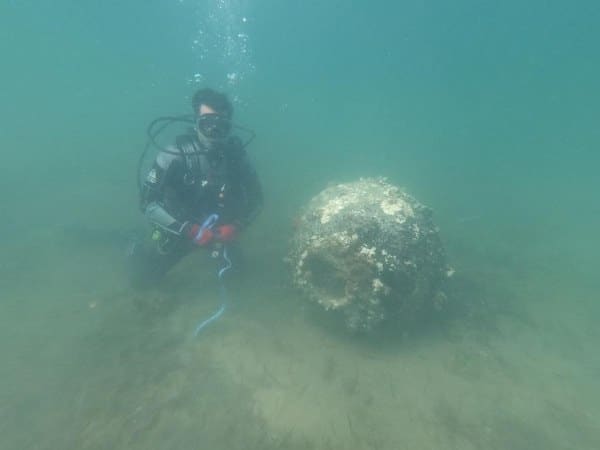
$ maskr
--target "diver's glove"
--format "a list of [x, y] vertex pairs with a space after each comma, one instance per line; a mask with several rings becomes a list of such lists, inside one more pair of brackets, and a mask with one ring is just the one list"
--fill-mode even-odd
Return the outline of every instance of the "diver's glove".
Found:
[[216, 239], [222, 242], [229, 242], [236, 238], [237, 234], [237, 230], [235, 226], [231, 224], [225, 224], [217, 227], [216, 232]]
[[197, 224], [190, 224], [187, 228], [187, 236], [197, 245], [204, 246], [210, 244], [215, 238], [215, 234], [211, 229], [206, 227], [202, 227]]
[[187, 236], [196, 244], [202, 246], [208, 245], [214, 241], [225, 242], [229, 242], [236, 238], [237, 232], [235, 225], [228, 224], [222, 225], [215, 228], [202, 227], [197, 224], [192, 224], [188, 227]]

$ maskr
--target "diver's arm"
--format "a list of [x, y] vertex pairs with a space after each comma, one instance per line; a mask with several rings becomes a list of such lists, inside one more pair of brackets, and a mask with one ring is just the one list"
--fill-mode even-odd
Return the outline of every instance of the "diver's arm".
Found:
[[158, 201], [149, 203], [144, 212], [145, 217], [152, 223], [158, 226], [166, 231], [176, 235], [181, 235], [186, 231], [189, 224], [187, 221], [183, 222], [179, 221], [169, 214], [169, 213]]
[[183, 222], [176, 219], [165, 207], [164, 203], [165, 189], [169, 183], [170, 175], [177, 164], [179, 156], [173, 154], [161, 152], [157, 156], [152, 168], [148, 174], [142, 188], [141, 208], [146, 218], [153, 224], [173, 234], [181, 235], [187, 226], [187, 222]]

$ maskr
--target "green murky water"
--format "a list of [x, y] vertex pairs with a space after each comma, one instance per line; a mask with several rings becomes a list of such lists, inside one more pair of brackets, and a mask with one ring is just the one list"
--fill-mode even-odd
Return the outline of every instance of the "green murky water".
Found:
[[[2, 144], [0, 247], [0, 449], [512, 449], [599, 449], [600, 419], [598, 301], [599, 205], [598, 148], [600, 7], [594, 2], [382, 2], [299, 2], [206, 0], [102, 2], [12, 0], [0, 2], [0, 137]], [[361, 176], [385, 176], [433, 208], [455, 273], [447, 312], [409, 332], [357, 340], [331, 330], [309, 313], [291, 285], [283, 262], [297, 209], [329, 182], [348, 181]], [[200, 253], [184, 260], [155, 291], [137, 292], [128, 285], [123, 269], [127, 234], [144, 224], [137, 205], [135, 170], [147, 123], [158, 115], [188, 112], [190, 93], [205, 84], [224, 90], [236, 100], [236, 118], [258, 134], [250, 150], [264, 184], [267, 207], [242, 239], [248, 263], [241, 278], [228, 289], [233, 304], [224, 316], [196, 339], [191, 334], [198, 320], [211, 314], [220, 302], [212, 263]]]

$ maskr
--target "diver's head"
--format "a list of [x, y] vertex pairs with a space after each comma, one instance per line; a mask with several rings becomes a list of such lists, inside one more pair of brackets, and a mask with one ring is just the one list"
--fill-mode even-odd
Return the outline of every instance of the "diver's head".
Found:
[[195, 93], [192, 99], [192, 105], [196, 119], [196, 130], [200, 139], [209, 143], [214, 143], [224, 140], [228, 135], [231, 129], [231, 121], [233, 113], [233, 107], [226, 95], [215, 91], [211, 89], [201, 89]]

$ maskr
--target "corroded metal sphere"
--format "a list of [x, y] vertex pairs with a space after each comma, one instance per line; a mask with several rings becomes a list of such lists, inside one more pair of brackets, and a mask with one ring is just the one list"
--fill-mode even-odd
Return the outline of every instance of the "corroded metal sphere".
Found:
[[431, 210], [399, 188], [390, 184], [384, 179], [361, 179], [355, 182], [335, 185], [327, 188], [310, 200], [299, 219], [292, 241], [289, 257], [293, 281], [306, 297], [324, 310], [340, 317], [350, 331], [370, 331], [385, 321], [402, 324], [431, 307], [441, 308], [446, 298], [441, 289], [443, 280], [451, 275], [437, 228], [433, 223]]

